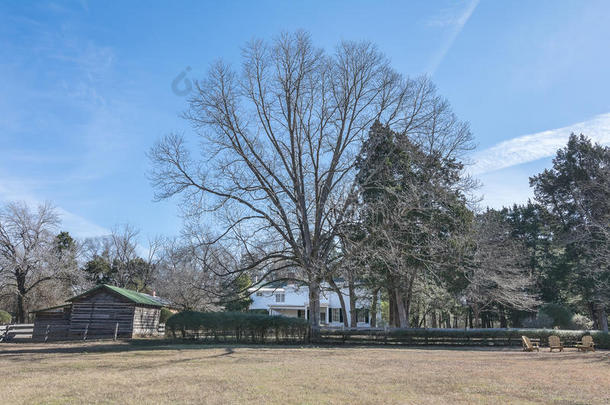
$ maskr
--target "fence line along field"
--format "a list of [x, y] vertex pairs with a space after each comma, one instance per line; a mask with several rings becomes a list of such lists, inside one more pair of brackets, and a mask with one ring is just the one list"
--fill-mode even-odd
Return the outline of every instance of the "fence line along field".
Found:
[[146, 403], [194, 403], [225, 404], [229, 403], [304, 404], [333, 403], [370, 404], [374, 403], [461, 404], [515, 403], [576, 404], [606, 404], [610, 401], [610, 354], [605, 350], [583, 354], [575, 351], [527, 353], [514, 349], [447, 349], [388, 347], [325, 347], [209, 345], [136, 342], [110, 342], [31, 344], [4, 344], [0, 346], [0, 367], [4, 372], [2, 402], [14, 404], [105, 403], [139, 404]]

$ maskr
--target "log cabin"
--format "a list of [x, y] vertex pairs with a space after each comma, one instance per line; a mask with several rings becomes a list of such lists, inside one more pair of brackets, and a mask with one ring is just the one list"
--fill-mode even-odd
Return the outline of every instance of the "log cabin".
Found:
[[82, 339], [119, 338], [132, 338], [138, 336], [152, 336], [158, 334], [159, 321], [161, 308], [167, 305], [167, 301], [155, 296], [105, 284], [101, 284], [83, 293], [69, 299], [66, 304], [34, 311], [35, 316], [33, 339], [41, 340]]

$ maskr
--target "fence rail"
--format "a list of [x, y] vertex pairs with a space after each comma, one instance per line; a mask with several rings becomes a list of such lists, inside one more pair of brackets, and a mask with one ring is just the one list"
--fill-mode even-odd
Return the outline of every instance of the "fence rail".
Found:
[[0, 342], [12, 342], [27, 341], [31, 339], [33, 332], [34, 324], [12, 324], [8, 325], [0, 325]]
[[546, 346], [550, 335], [558, 335], [566, 347], [573, 346], [579, 342], [584, 334], [591, 334], [599, 348], [610, 348], [610, 336], [606, 333], [599, 331], [588, 331], [524, 329], [443, 329], [439, 328], [431, 329], [420, 328], [402, 329], [356, 329], [322, 328], [320, 336], [314, 343], [329, 344], [354, 344], [377, 345], [395, 345], [462, 346], [522, 346], [521, 336], [527, 336], [534, 341], [540, 342], [541, 346]]
[[[29, 341], [42, 342], [64, 340], [82, 340], [88, 337], [83, 335], [74, 336], [70, 334], [70, 323], [64, 325], [48, 324], [36, 329], [35, 335], [34, 324], [18, 324], [0, 325], [0, 342], [27, 342]], [[114, 333], [98, 334], [90, 335], [89, 339], [116, 339], [118, 330]], [[157, 331], [157, 336], [164, 336], [165, 332], [165, 324], [159, 324]]]

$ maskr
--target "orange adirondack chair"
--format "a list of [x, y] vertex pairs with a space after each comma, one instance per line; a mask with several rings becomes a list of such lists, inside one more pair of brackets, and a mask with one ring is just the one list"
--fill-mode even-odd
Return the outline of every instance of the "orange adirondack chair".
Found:
[[526, 336], [522, 336], [522, 340], [523, 350], [529, 352], [533, 352], [534, 350], [539, 351], [539, 347], [538, 343], [532, 343], [530, 339]]
[[553, 335], [549, 337], [549, 346], [551, 353], [554, 349], [558, 349], [561, 353], [563, 350], [563, 345], [560, 340], [561, 339], [557, 336]]
[[591, 351], [595, 351], [595, 345], [593, 339], [591, 335], [586, 335], [582, 337], [581, 343], [577, 344], [576, 347], [579, 351], [584, 351], [582, 352]]

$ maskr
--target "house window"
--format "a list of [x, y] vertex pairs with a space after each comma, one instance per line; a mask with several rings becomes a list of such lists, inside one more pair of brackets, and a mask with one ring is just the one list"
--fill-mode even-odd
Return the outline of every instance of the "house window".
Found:
[[331, 322], [340, 322], [341, 317], [342, 319], [341, 313], [341, 309], [339, 308], [332, 308], [331, 311], [331, 318], [328, 320]]
[[256, 296], [263, 296], [263, 293], [259, 291], [260, 292], [256, 292]]
[[277, 303], [281, 303], [285, 302], [285, 294], [283, 293], [276, 293], [275, 295], [276, 301]]

